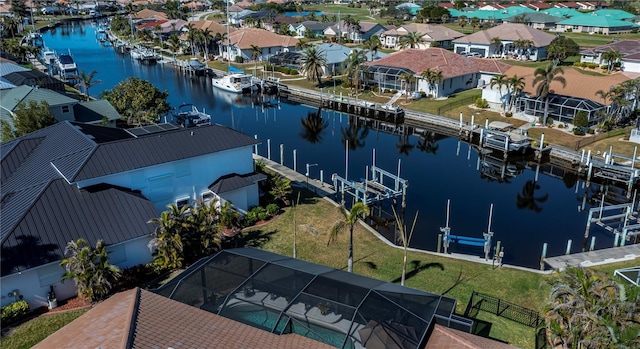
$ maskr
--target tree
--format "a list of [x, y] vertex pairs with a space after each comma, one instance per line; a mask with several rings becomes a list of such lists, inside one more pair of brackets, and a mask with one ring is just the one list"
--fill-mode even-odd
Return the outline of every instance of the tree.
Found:
[[411, 228], [407, 235], [407, 228], [403, 221], [399, 218], [396, 211], [394, 206], [392, 206], [392, 209], [394, 216], [400, 235], [401, 240], [403, 247], [403, 262], [401, 278], [401, 285], [404, 286], [406, 277], [407, 255], [408, 248], [414, 231], [418, 216], [418, 212], [417, 211]]
[[[2, 25], [3, 30], [2, 34], [3, 37], [14, 38], [19, 29], [20, 23], [17, 18], [16, 18], [9, 16], [3, 16], [1, 17], [0, 18], [0, 22]], [[3, 41], [5, 40], [4, 38]]]
[[307, 48], [302, 51], [302, 64], [301, 66], [307, 79], [313, 81], [317, 81], [319, 86], [322, 86], [321, 76], [323, 75], [323, 69], [327, 64], [326, 55], [324, 51], [320, 49], [316, 46], [312, 46]]
[[173, 34], [168, 38], [167, 43], [171, 52], [173, 53], [173, 58], [175, 62], [175, 58], [176, 54], [181, 50], [182, 44], [177, 34]]
[[344, 206], [339, 207], [339, 211], [343, 218], [334, 224], [331, 228], [329, 234], [329, 239], [327, 243], [327, 246], [336, 241], [337, 241], [338, 235], [348, 227], [350, 236], [348, 264], [348, 272], [353, 272], [353, 232], [355, 225], [360, 218], [363, 218], [369, 215], [369, 209], [363, 202], [356, 202], [347, 215]]
[[152, 238], [148, 244], [149, 249], [153, 251], [154, 263], [162, 269], [173, 269], [182, 267], [184, 258], [184, 252], [183, 238], [184, 232], [188, 230], [189, 224], [186, 218], [186, 212], [191, 208], [187, 205], [179, 207], [175, 204], [171, 204], [165, 212], [164, 210], [158, 218], [153, 218], [148, 222], [157, 225], [152, 235]]
[[560, 35], [553, 39], [550, 44], [548, 48], [548, 58], [552, 60], [556, 60], [561, 63], [565, 61], [568, 57], [574, 56], [579, 54], [579, 47], [577, 43], [573, 40], [564, 36]]
[[258, 58], [260, 58], [262, 54], [262, 48], [256, 45], [252, 45], [254, 44], [250, 45], [250, 49], [252, 53], [252, 58], [254, 61], [254, 76], [258, 76], [257, 75], [256, 73], [257, 69]]
[[548, 116], [549, 102], [548, 94], [549, 95], [552, 82], [556, 81], [564, 87], [566, 86], [566, 81], [564, 77], [558, 76], [565, 72], [552, 61], [546, 68], [537, 68], [534, 72], [534, 77], [533, 84], [536, 88], [536, 93], [538, 97], [543, 99], [545, 103], [542, 123], [545, 127]]
[[[426, 81], [429, 88], [430, 94], [433, 94], [434, 97], [438, 95], [437, 88], [440, 83], [445, 80], [442, 71], [430, 70], [432, 69], [428, 68], [422, 72], [421, 77]], [[431, 93], [434, 91], [432, 90], [436, 89], [436, 93]]]
[[295, 48], [299, 50], [303, 50], [312, 46], [309, 44], [309, 40], [305, 38], [299, 38], [297, 44], [296, 42]]
[[276, 201], [280, 201], [284, 206], [288, 206], [290, 202], [289, 196], [292, 192], [291, 185], [291, 180], [287, 179], [287, 178], [280, 175], [277, 175], [270, 178], [269, 182], [271, 190], [269, 192], [275, 199]]
[[405, 82], [405, 104], [408, 100], [408, 96], [411, 92], [413, 83], [417, 80], [413, 72], [404, 72], [399, 78], [400, 80]]
[[63, 282], [68, 279], [73, 279], [78, 288], [78, 297], [94, 302], [104, 299], [121, 275], [120, 269], [110, 264], [108, 260], [108, 253], [106, 250], [106, 246], [103, 240], [98, 240], [95, 248], [91, 248], [85, 240], [81, 238], [75, 241], [70, 241], [65, 248], [65, 255], [70, 255], [60, 261], [60, 265], [64, 267], [66, 271], [62, 278]]
[[600, 63], [604, 62], [603, 61], [607, 63], [607, 72], [610, 74], [615, 64], [619, 62], [623, 55], [619, 52], [614, 50], [609, 50], [601, 54]]
[[151, 124], [159, 121], [162, 115], [169, 111], [170, 107], [167, 101], [168, 92], [158, 90], [154, 85], [147, 81], [134, 77], [129, 77], [111, 89], [103, 91], [101, 97], [107, 100], [125, 119], [129, 125], [140, 125]]
[[90, 98], [89, 91], [90, 87], [103, 82], [100, 80], [93, 80], [94, 77], [97, 73], [97, 71], [93, 71], [88, 74], [83, 70], [81, 70], [79, 75], [80, 81], [76, 86], [82, 88], [88, 101]]
[[502, 40], [498, 37], [494, 37], [491, 40], [491, 42], [490, 46], [495, 46], [495, 50], [493, 52], [496, 54], [498, 54], [502, 53]]
[[363, 48], [368, 51], [372, 53], [371, 56], [371, 60], [373, 60], [375, 55], [377, 54], [378, 50], [380, 47], [380, 41], [378, 35], [374, 35], [371, 37], [363, 43]]
[[403, 35], [400, 39], [400, 44], [401, 48], [415, 48], [420, 46], [423, 42], [423, 37], [427, 34], [416, 33], [418, 32], [408, 32], [407, 34]]
[[459, 17], [458, 18], [457, 24], [461, 27], [462, 30], [464, 30], [464, 28], [468, 23], [468, 18], [465, 16], [463, 15]]
[[503, 87], [507, 86], [507, 78], [505, 74], [498, 74], [500, 75], [493, 76], [490, 81], [490, 88], [493, 89], [495, 85], [496, 86], [497, 86], [499, 92], [500, 98], [501, 103], [503, 107], [507, 104], [503, 99], [504, 99], [502, 91]]
[[208, 61], [209, 53], [209, 48], [211, 43], [214, 39], [215, 38], [209, 28], [206, 28], [199, 31], [199, 37], [200, 41], [203, 46], [205, 54], [205, 61]]
[[361, 75], [365, 71], [366, 67], [361, 64], [367, 61], [366, 54], [365, 50], [354, 50], [347, 56], [346, 63], [346, 73], [351, 85], [351, 91], [352, 95], [354, 87], [356, 95], [360, 87]]
[[588, 117], [588, 113], [583, 110], [579, 110], [576, 114], [573, 120], [573, 122], [574, 126], [579, 127], [588, 127], [589, 123]]
[[44, 100], [39, 103], [33, 100], [28, 102], [28, 104], [20, 103], [12, 113], [13, 128], [10, 123], [4, 120], [0, 121], [2, 125], [2, 142], [22, 136], [54, 124], [58, 121], [52, 115], [49, 104]]
[[518, 77], [516, 73], [506, 81], [508, 90], [510, 95], [509, 102], [509, 110], [512, 110], [515, 103], [516, 99], [520, 92], [524, 89], [525, 85], [525, 81], [524, 77]]
[[473, 30], [474, 34], [475, 33], [475, 29], [481, 25], [480, 20], [480, 19], [476, 17], [472, 17], [470, 21], [470, 25], [472, 26]]

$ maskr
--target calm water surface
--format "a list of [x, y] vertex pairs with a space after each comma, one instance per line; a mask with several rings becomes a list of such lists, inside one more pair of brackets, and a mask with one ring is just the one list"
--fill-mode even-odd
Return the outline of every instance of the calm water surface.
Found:
[[[534, 200], [527, 203], [517, 200], [531, 188], [535, 175], [535, 164], [522, 162], [514, 169], [518, 174], [507, 181], [499, 182], [482, 175], [477, 169], [478, 155], [469, 145], [454, 138], [436, 136], [430, 144], [419, 137], [389, 133], [360, 127], [358, 148], [350, 152], [349, 179], [356, 180], [365, 177], [365, 166], [371, 165], [373, 148], [377, 154], [377, 166], [395, 174], [399, 159], [401, 163], [401, 177], [409, 181], [406, 216], [410, 222], [418, 211], [419, 217], [412, 243], [414, 247], [435, 251], [440, 227], [445, 225], [447, 200], [451, 200], [451, 233], [481, 238], [488, 225], [490, 205], [494, 204], [492, 229], [495, 241], [500, 240], [505, 248], [505, 263], [538, 268], [543, 243], [549, 243], [548, 256], [563, 254], [568, 240], [573, 239], [572, 252], [580, 252], [588, 213], [579, 209], [586, 197], [585, 209], [590, 208], [591, 198], [602, 188], [594, 184], [586, 188], [583, 182], [576, 182], [575, 177], [556, 170], [553, 175], [544, 174], [551, 169], [547, 166], [542, 167], [534, 191]], [[264, 109], [254, 106], [250, 98], [241, 98], [213, 89], [208, 78], [186, 76], [168, 65], [145, 65], [119, 54], [111, 47], [103, 47], [96, 39], [97, 25], [76, 23], [44, 34], [45, 45], [59, 53], [70, 51], [80, 70], [97, 71], [95, 78], [103, 81], [90, 89], [91, 96], [98, 96], [104, 90], [112, 88], [127, 77], [134, 76], [150, 81], [158, 88], [169, 92], [169, 101], [174, 107], [185, 102], [193, 104], [211, 114], [214, 122], [231, 127], [250, 135], [256, 135], [264, 142], [259, 147], [260, 155], [267, 156], [267, 139], [271, 140], [272, 159], [279, 160], [279, 145], [284, 143], [285, 165], [293, 167], [292, 150], [297, 149], [297, 171], [304, 173], [306, 163], [318, 164], [311, 168], [311, 177], [318, 178], [322, 169], [327, 182], [333, 172], [345, 176], [343, 131], [350, 127], [348, 116], [330, 111], [322, 111], [323, 118], [329, 122], [317, 142], [313, 143], [302, 138], [301, 120], [317, 110], [306, 106], [281, 103], [279, 108]], [[612, 234], [594, 226], [591, 230], [596, 239], [596, 248], [610, 247], [613, 242]], [[482, 247], [458, 246], [452, 244], [451, 251], [483, 256]]]

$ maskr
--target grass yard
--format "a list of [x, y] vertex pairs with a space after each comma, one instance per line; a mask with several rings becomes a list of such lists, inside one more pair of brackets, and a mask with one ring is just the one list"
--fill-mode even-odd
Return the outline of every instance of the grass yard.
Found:
[[43, 315], [22, 324], [16, 327], [11, 335], [0, 339], [0, 348], [25, 349], [30, 348], [83, 314], [88, 310], [75, 310], [66, 312]]
[[372, 17], [367, 7], [363, 6], [360, 8], [353, 7], [349, 7], [346, 5], [324, 4], [321, 6], [315, 5], [307, 6], [303, 9], [306, 11], [323, 11], [329, 18], [331, 21], [333, 15], [338, 16], [339, 13], [342, 20], [348, 15], [350, 15], [354, 18], [360, 21], [377, 22], [381, 22], [379, 16]]

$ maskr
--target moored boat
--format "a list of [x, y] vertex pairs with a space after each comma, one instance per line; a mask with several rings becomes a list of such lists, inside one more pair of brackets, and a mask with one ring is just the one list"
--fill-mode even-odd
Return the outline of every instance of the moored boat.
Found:
[[57, 58], [55, 63], [57, 71], [60, 76], [63, 80], [73, 79], [78, 73], [78, 68], [75, 62], [70, 54], [60, 54]]
[[177, 123], [184, 127], [203, 126], [211, 124], [211, 116], [204, 111], [199, 111], [195, 105], [186, 103], [179, 106], [174, 114], [174, 118]]
[[239, 73], [233, 73], [235, 74], [226, 75], [222, 77], [218, 78], [213, 78], [212, 83], [214, 87], [230, 92], [234, 93], [238, 93], [249, 92], [257, 86], [253, 81], [253, 76], [249, 74]]

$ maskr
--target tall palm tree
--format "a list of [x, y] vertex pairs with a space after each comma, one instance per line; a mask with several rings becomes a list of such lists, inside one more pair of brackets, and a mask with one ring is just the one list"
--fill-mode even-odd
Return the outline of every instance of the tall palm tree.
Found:
[[364, 50], [354, 50], [347, 56], [346, 63], [347, 67], [346, 68], [347, 77], [351, 83], [351, 91], [352, 95], [354, 87], [356, 95], [360, 86], [361, 76], [366, 68], [361, 64], [367, 61], [366, 54]]
[[317, 81], [319, 86], [323, 85], [322, 84], [321, 77], [323, 74], [323, 70], [327, 63], [325, 52], [316, 46], [312, 46], [307, 48], [302, 51], [302, 68], [308, 80]]
[[299, 38], [295, 46], [295, 48], [299, 50], [303, 50], [311, 46], [309, 43], [309, 40], [306, 38]]
[[526, 84], [524, 77], [518, 77], [516, 73], [515, 75], [507, 79], [506, 83], [510, 94], [509, 103], [509, 110], [512, 110], [518, 95], [524, 88]]
[[552, 62], [546, 68], [537, 68], [534, 72], [534, 77], [533, 84], [536, 88], [536, 93], [538, 97], [543, 99], [545, 103], [542, 123], [545, 127], [548, 116], [550, 85], [555, 81], [559, 83], [564, 87], [566, 86], [566, 79], [558, 75], [564, 74], [563, 69]]
[[190, 210], [190, 206], [186, 205], [179, 208], [176, 204], [171, 204], [166, 211], [161, 212], [160, 217], [151, 219], [149, 223], [155, 224], [156, 228], [152, 234], [153, 237], [147, 246], [154, 251], [154, 262], [162, 268], [172, 269], [181, 267], [184, 259], [184, 248], [182, 236], [186, 234], [191, 227], [190, 223], [186, 217], [186, 213]]
[[252, 53], [252, 58], [254, 62], [254, 76], [258, 76], [257, 75], [256, 73], [257, 69], [258, 58], [262, 56], [262, 48], [256, 45], [251, 44], [250, 47], [250, 49]]
[[349, 247], [348, 268], [348, 272], [353, 272], [353, 232], [355, 225], [359, 219], [363, 218], [369, 215], [370, 212], [368, 207], [363, 202], [356, 202], [347, 215], [344, 206], [340, 206], [339, 210], [343, 218], [335, 223], [331, 228], [329, 234], [329, 239], [326, 246], [328, 246], [337, 240], [339, 234], [348, 228], [350, 238]]
[[[432, 70], [428, 68], [421, 73], [421, 78], [423, 78], [427, 83], [430, 92], [437, 88], [439, 84], [443, 81], [444, 81], [444, 77], [442, 71], [438, 70]], [[436, 97], [438, 95], [438, 91], [432, 96]]]
[[211, 43], [214, 39], [215, 38], [212, 32], [209, 28], [205, 28], [201, 30], [200, 30], [199, 34], [200, 40], [204, 48], [205, 56], [205, 61], [208, 61], [209, 52], [209, 48]]
[[195, 53], [195, 45], [198, 40], [198, 32], [192, 23], [190, 23], [184, 26], [188, 31], [187, 36], [187, 40], [188, 40], [190, 44], [191, 54], [194, 55]]
[[378, 50], [380, 47], [380, 41], [377, 35], [373, 35], [369, 40], [364, 41], [363, 45], [364, 49], [372, 53], [371, 56], [371, 60], [374, 60], [374, 56], [377, 54]]
[[475, 29], [481, 25], [480, 20], [479, 18], [475, 17], [473, 17], [469, 22], [473, 29], [474, 34], [475, 33]]
[[497, 86], [499, 92], [500, 98], [501, 104], [502, 102], [503, 110], [507, 103], [503, 100], [504, 96], [503, 98], [502, 88], [506, 86], [507, 86], [507, 76], [504, 74], [498, 74], [500, 75], [493, 76], [490, 81], [490, 87], [492, 90], [494, 86]]
[[423, 37], [427, 34], [423, 34], [415, 32], [408, 32], [407, 34], [403, 35], [400, 39], [400, 45], [402, 49], [409, 48], [415, 48], [419, 46], [419, 45], [423, 43]]
[[405, 103], [409, 102], [408, 101], [408, 96], [412, 91], [412, 86], [414, 82], [415, 84], [416, 78], [413, 72], [404, 72], [399, 78], [400, 80], [405, 82]]
[[490, 46], [495, 46], [496, 49], [493, 51], [496, 55], [497, 54], [501, 53], [502, 40], [498, 37], [494, 37], [491, 39], [491, 43]]
[[458, 19], [457, 24], [462, 28], [460, 29], [464, 30], [464, 28], [468, 23], [468, 19], [467, 17], [463, 15], [464, 16], [459, 16]]
[[600, 62], [601, 64], [604, 60], [607, 64], [607, 72], [610, 74], [615, 64], [616, 63], [622, 58], [622, 54], [620, 52], [613, 50], [609, 50], [601, 54]]
[[89, 91], [90, 87], [91, 87], [97, 84], [102, 83], [102, 80], [93, 80], [94, 77], [97, 73], [97, 71], [92, 71], [88, 74], [87, 75], [83, 69], [82, 72], [81, 70], [79, 76], [80, 82], [75, 86], [81, 87], [85, 94], [87, 100], [91, 99], [90, 98]]
[[182, 44], [177, 34], [172, 34], [167, 41], [167, 43], [171, 52], [173, 53], [173, 58], [175, 62], [176, 55], [180, 50], [182, 46]]

